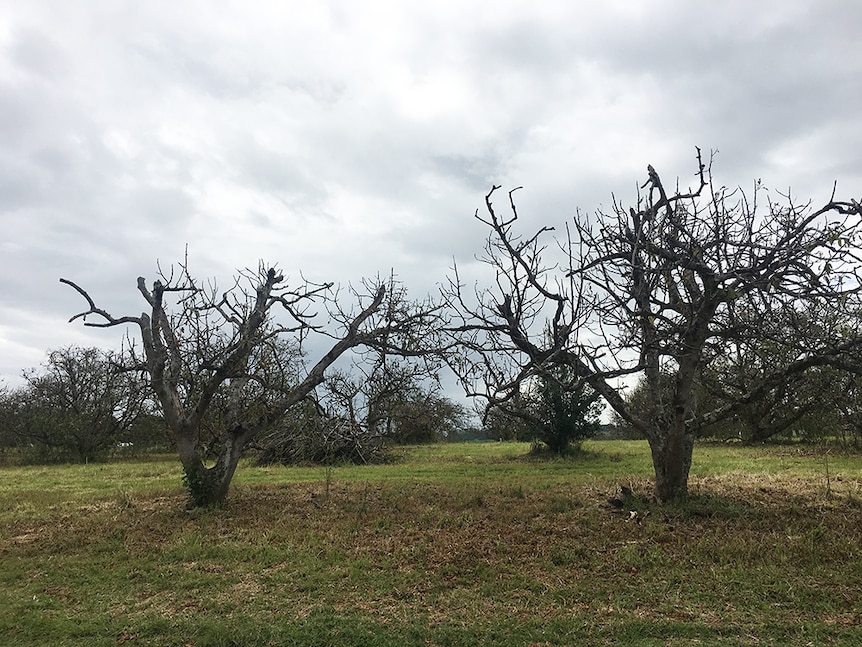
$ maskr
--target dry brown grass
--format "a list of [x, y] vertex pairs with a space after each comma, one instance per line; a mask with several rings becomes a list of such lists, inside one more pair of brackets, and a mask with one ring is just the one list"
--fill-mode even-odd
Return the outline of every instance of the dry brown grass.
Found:
[[[342, 480], [237, 486], [225, 510], [184, 513], [182, 494], [140, 494], [76, 505], [66, 503], [36, 520], [12, 518], [0, 530], [0, 559], [15, 566], [2, 582], [2, 601], [8, 605], [0, 636], [30, 645], [69, 629], [60, 617], [76, 619], [83, 645], [107, 628], [114, 644], [166, 644], [166, 636], [180, 636], [190, 644], [286, 644], [315, 636], [325, 644], [352, 644], [367, 634], [377, 637], [371, 644], [796, 644], [862, 644], [862, 578], [860, 481], [843, 475], [826, 490], [823, 478], [738, 472], [692, 478], [690, 502], [662, 507], [649, 500], [650, 484], [645, 478], [624, 479], [636, 495], [628, 506], [641, 512], [641, 524], [606, 503], [621, 482], [595, 478], [569, 483], [489, 478], [485, 480]], [[38, 610], [20, 600], [45, 600]]]

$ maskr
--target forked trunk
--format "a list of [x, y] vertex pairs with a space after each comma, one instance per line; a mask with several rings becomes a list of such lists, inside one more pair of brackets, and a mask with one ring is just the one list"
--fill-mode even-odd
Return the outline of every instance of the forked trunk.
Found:
[[199, 467], [185, 473], [184, 480], [189, 496], [188, 508], [221, 507], [226, 499], [231, 481], [239, 458], [232, 464], [223, 464], [221, 459], [212, 467], [206, 468], [202, 463]]
[[197, 446], [189, 447], [185, 453], [180, 447], [180, 454], [184, 470], [183, 481], [189, 493], [189, 508], [219, 507], [224, 504], [243, 449], [247, 441], [248, 434], [225, 434], [217, 462], [212, 467], [206, 468]]
[[659, 501], [664, 502], [686, 498], [688, 491], [688, 479], [691, 466], [694, 442], [694, 435], [686, 432], [684, 425], [677, 425], [672, 428], [649, 436], [649, 441], [655, 473], [655, 496]]

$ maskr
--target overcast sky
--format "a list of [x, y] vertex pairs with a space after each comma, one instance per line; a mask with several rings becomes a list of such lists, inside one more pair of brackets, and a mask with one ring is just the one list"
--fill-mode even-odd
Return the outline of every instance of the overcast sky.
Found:
[[720, 184], [751, 186], [753, 180], [822, 202], [837, 179], [839, 197], [862, 197], [862, 4], [856, 0], [714, 0], [497, 1], [242, 1], [0, 0], [0, 379], [13, 384], [24, 368], [38, 366], [47, 350], [73, 344], [118, 347], [122, 331], [93, 330], [65, 322], [84, 305], [77, 294], [57, 281], [62, 276], [80, 283], [113, 315], [140, 314], [144, 304], [135, 288], [136, 276], [154, 277], [156, 266], [180, 260], [187, 245], [192, 272], [227, 282], [235, 269], [276, 261], [288, 275], [345, 284], [394, 269], [416, 297], [435, 289], [455, 259], [465, 267], [480, 250], [486, 232], [471, 217], [492, 184], [525, 187], [518, 195], [525, 231], [610, 204], [611, 191], [622, 201], [632, 200], [650, 162], [666, 181], [693, 177], [695, 146], [720, 151], [714, 169]]

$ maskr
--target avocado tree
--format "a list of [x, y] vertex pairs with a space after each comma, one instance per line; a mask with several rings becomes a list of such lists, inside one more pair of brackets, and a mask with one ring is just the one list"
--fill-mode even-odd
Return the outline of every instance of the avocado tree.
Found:
[[[654, 465], [656, 498], [668, 500], [686, 496], [694, 440], [699, 431], [783, 386], [791, 377], [823, 365], [858, 370], [862, 338], [856, 328], [846, 325], [859, 310], [859, 250], [861, 208], [859, 202], [831, 199], [820, 207], [797, 203], [788, 195], [772, 195], [758, 182], [751, 195], [717, 186], [698, 149], [693, 188], [669, 190], [651, 165], [632, 207], [614, 200], [612, 210], [588, 217], [579, 213], [567, 227], [565, 237], [549, 250], [542, 239], [552, 229], [547, 227], [526, 238], [515, 231], [518, 214], [511, 190], [506, 215], [499, 214], [492, 200], [500, 187], [493, 187], [486, 197], [484, 214], [475, 216], [490, 228], [483, 258], [493, 275], [485, 289], [466, 290], [456, 268], [445, 291], [458, 320], [446, 329], [469, 351], [451, 363], [469, 392], [496, 404], [513, 398], [522, 384], [558, 365], [568, 367], [576, 378], [570, 386], [587, 383], [628, 423], [648, 440]], [[746, 391], [714, 408], [700, 408], [698, 398], [703, 371], [726, 352], [729, 344], [761, 344], [765, 333], [773, 337], [770, 342], [786, 348]], [[643, 378], [647, 393], [645, 410], [635, 412], [623, 396], [622, 384]], [[784, 321], [784, 327], [759, 326], [766, 318]], [[812, 322], [811, 312], [830, 315]]]
[[[161, 273], [150, 285], [142, 276], [136, 286], [147, 307], [140, 315], [116, 317], [98, 306], [87, 292], [71, 280], [61, 278], [87, 301], [87, 309], [69, 319], [95, 317], [97, 321], [85, 321], [85, 326], [108, 327], [130, 324], [139, 330], [140, 347], [131, 342], [131, 367], [145, 371], [174, 439], [183, 468], [192, 506], [222, 505], [239, 460], [249, 442], [310, 395], [325, 378], [326, 370], [344, 354], [361, 347], [380, 349], [405, 355], [419, 355], [429, 352], [439, 308], [430, 303], [410, 303], [392, 281], [363, 283], [363, 290], [353, 290], [354, 309], [346, 308], [332, 284], [314, 284], [304, 280], [292, 287], [277, 268], [261, 265], [257, 271], [241, 271], [227, 290], [221, 291], [214, 282], [202, 285], [191, 276], [186, 263], [170, 274]], [[317, 336], [317, 359], [313, 363], [298, 365], [312, 335]], [[219, 420], [217, 443], [206, 442], [202, 427], [211, 423], [216, 412]], [[322, 304], [329, 316], [329, 326], [319, 325], [311, 308]]]
[[84, 463], [105, 458], [120, 443], [131, 441], [133, 432], [146, 416], [149, 391], [138, 375], [120, 370], [120, 357], [100, 349], [69, 346], [50, 351], [41, 368], [24, 371], [24, 384], [5, 393], [3, 399], [6, 418], [3, 425], [8, 436], [18, 447], [27, 448], [28, 458], [43, 461], [76, 461]]

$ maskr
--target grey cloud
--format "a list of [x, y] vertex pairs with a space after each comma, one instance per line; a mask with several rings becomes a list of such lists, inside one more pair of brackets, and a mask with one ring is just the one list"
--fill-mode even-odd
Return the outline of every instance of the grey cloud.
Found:
[[[17, 373], [23, 353], [58, 346], [85, 333], [62, 323], [80, 306], [79, 297], [56, 282], [61, 274], [82, 282], [114, 313], [138, 312], [142, 305], [133, 285], [138, 274], [152, 278], [157, 264], [181, 260], [187, 243], [194, 270], [226, 280], [236, 267], [253, 266], [262, 257], [314, 278], [346, 282], [393, 268], [419, 295], [443, 279], [454, 255], [462, 267], [473, 263], [487, 232], [472, 218], [492, 183], [526, 187], [517, 194], [523, 232], [563, 223], [579, 208], [588, 214], [616, 197], [630, 202], [649, 162], [666, 178], [689, 179], [694, 171], [694, 145], [722, 150], [715, 165], [720, 182], [732, 185], [765, 175], [771, 185], [800, 183], [802, 191], [817, 191], [838, 176], [845, 191], [858, 192], [862, 127], [857, 113], [862, 67], [856, 32], [862, 13], [859, 3], [810, 1], [693, 3], [669, 2], [500, 4], [493, 13], [472, 2], [380, 5], [374, 2], [300, 7], [262, 6], [252, 13], [244, 3], [227, 1], [198, 13], [183, 3], [112, 3], [94, 6], [33, 1], [10, 6], [7, 46], [0, 53], [0, 209], [4, 271], [0, 275], [5, 327], [0, 336], [17, 354], [1, 358], [0, 373]], [[32, 322], [57, 322], [50, 334]]]
[[55, 40], [39, 31], [28, 29], [14, 34], [8, 57], [21, 71], [41, 77], [49, 81], [59, 78], [68, 68], [64, 53]]
[[252, 140], [235, 143], [234, 160], [236, 164], [236, 179], [256, 186], [277, 196], [286, 203], [308, 208], [314, 212], [325, 199], [327, 192], [322, 178], [316, 175], [314, 167], [309, 160], [302, 157], [296, 158], [288, 152], [276, 150]]
[[431, 169], [447, 178], [461, 183], [477, 193], [489, 190], [491, 186], [500, 175], [501, 159], [494, 152], [481, 155], [471, 155], [454, 153], [432, 156], [429, 160], [429, 165]]

